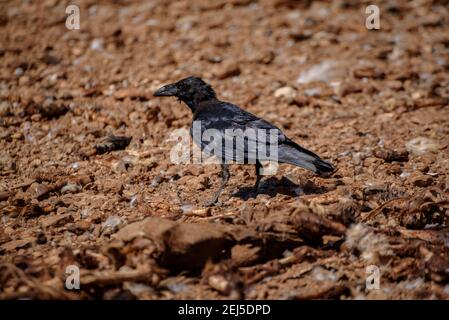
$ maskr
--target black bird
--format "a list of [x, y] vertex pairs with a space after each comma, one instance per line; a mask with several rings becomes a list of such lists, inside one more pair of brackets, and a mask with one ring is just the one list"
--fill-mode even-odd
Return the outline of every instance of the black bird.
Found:
[[[307, 169], [321, 175], [333, 172], [334, 168], [331, 164], [321, 159], [318, 155], [302, 147], [284, 135], [282, 131], [272, 124], [248, 112], [233, 104], [219, 100], [211, 86], [200, 78], [191, 76], [174, 83], [162, 87], [155, 92], [153, 96], [173, 96], [184, 102], [191, 110], [193, 114], [192, 126], [195, 121], [200, 121], [201, 134], [210, 128], [221, 134], [222, 146], [219, 153], [215, 154], [220, 161], [222, 181], [220, 188], [208, 205], [215, 203], [229, 180], [228, 162], [232, 160], [238, 163], [254, 163], [256, 167], [256, 177], [255, 190], [257, 191], [261, 178], [260, 171], [262, 167], [260, 161], [268, 160], [291, 164]], [[256, 144], [250, 144], [255, 140], [253, 135], [247, 135], [242, 142], [236, 142], [236, 137], [230, 137], [228, 133], [229, 129], [234, 131], [240, 129], [244, 132], [254, 130], [260, 130], [266, 133], [265, 139], [259, 140]], [[260, 153], [255, 149], [260, 148], [260, 141], [268, 148], [276, 143], [277, 155], [272, 155], [265, 152]], [[191, 126], [190, 132], [196, 144], [200, 146], [203, 151], [212, 145], [205, 141], [196, 139]], [[269, 140], [268, 131], [274, 132], [275, 140]], [[223, 148], [232, 138], [231, 144], [232, 148]], [[219, 140], [214, 137], [214, 143]]]

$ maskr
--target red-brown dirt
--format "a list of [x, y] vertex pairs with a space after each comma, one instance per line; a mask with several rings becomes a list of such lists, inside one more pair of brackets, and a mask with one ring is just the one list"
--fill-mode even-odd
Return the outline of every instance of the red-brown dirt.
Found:
[[[365, 25], [367, 1], [218, 0], [214, 1], [80, 1], [80, 30], [68, 30], [65, 26], [67, 1], [52, 0], [25, 2], [13, 0], [0, 8], [0, 298], [130, 299], [449, 299], [449, 151], [449, 5], [447, 1], [376, 1], [380, 9], [380, 30], [368, 30]], [[275, 176], [264, 177], [258, 197], [249, 197], [255, 179], [253, 166], [232, 165], [230, 181], [217, 206], [204, 209], [202, 205], [220, 185], [218, 165], [174, 164], [169, 159], [174, 142], [169, 134], [190, 125], [191, 111], [175, 99], [161, 99], [151, 96], [158, 87], [190, 75], [200, 76], [213, 85], [220, 99], [230, 101], [282, 128], [290, 138], [332, 162], [338, 169], [331, 177], [321, 177], [289, 165], [282, 165]], [[68, 265], [80, 268], [80, 290], [70, 290], [65, 287]], [[366, 287], [372, 264], [381, 272], [379, 290]], [[119, 144], [110, 143], [110, 135], [125, 137]]]

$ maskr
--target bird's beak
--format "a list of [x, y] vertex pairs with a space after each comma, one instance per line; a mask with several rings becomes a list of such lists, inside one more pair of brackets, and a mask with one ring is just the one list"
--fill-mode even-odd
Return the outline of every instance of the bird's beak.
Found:
[[160, 88], [156, 91], [155, 91], [153, 95], [156, 96], [177, 96], [178, 92], [179, 92], [177, 88], [174, 84], [170, 84]]

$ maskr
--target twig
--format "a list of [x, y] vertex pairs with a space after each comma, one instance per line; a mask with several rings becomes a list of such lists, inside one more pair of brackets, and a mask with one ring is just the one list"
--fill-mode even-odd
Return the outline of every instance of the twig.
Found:
[[405, 200], [409, 199], [408, 198], [400, 197], [402, 198], [398, 198], [392, 199], [382, 204], [368, 213], [366, 217], [361, 219], [363, 223], [377, 216], [385, 207], [394, 202]]

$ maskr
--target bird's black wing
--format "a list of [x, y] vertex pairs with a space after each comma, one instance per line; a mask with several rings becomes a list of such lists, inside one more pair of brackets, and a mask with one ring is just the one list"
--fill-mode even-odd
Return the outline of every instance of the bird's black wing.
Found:
[[[258, 160], [267, 160], [279, 162], [286, 162], [292, 164], [294, 164], [318, 173], [322, 173], [329, 172], [334, 170], [333, 166], [323, 160], [316, 154], [309, 150], [302, 147], [292, 140], [290, 139], [277, 127], [263, 119], [259, 118], [252, 114], [240, 109], [242, 111], [238, 116], [233, 118], [233, 121], [239, 123], [240, 125], [256, 129], [263, 129], [267, 131], [272, 130], [276, 130], [277, 134], [277, 138], [275, 142], [276, 146], [276, 155], [271, 154], [267, 156], [263, 153], [258, 156]], [[271, 144], [267, 143], [265, 144], [268, 146]], [[268, 134], [267, 136], [267, 142], [268, 140]]]
[[[323, 160], [316, 154], [302, 147], [284, 135], [280, 129], [267, 121], [256, 116], [232, 104], [221, 102], [218, 108], [211, 109], [200, 117], [202, 130], [215, 129], [221, 133], [220, 139], [213, 139], [216, 141], [220, 141], [221, 145], [215, 148], [219, 151], [218, 157], [223, 161], [233, 160], [240, 163], [256, 163], [256, 161], [269, 161], [289, 163], [302, 167], [320, 174], [331, 172], [335, 169], [331, 164]], [[214, 144], [207, 143], [201, 142], [202, 149], [214, 147]], [[240, 135], [240, 139], [243, 134], [244, 139], [242, 144], [242, 140], [236, 139]], [[256, 131], [256, 135], [250, 134]]]
[[[207, 153], [213, 149], [220, 151], [218, 157], [225, 160], [233, 160], [239, 163], [254, 163], [258, 160], [262, 161], [266, 160], [277, 161], [277, 146], [288, 140], [279, 128], [268, 122], [230, 103], [221, 102], [217, 108], [208, 108], [207, 110], [195, 115], [194, 121], [201, 121], [201, 130], [203, 139], [198, 140], [198, 135], [194, 136], [194, 141]], [[209, 139], [208, 129], [212, 129], [221, 134], [221, 139]]]

